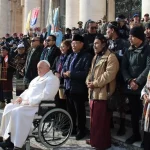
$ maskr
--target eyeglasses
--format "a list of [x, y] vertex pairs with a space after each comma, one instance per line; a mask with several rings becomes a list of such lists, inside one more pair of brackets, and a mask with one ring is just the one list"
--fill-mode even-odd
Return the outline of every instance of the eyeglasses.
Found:
[[31, 40], [31, 42], [40, 41], [38, 40]]
[[55, 40], [46, 39], [48, 40], [44, 40], [47, 42], [53, 41]]
[[91, 27], [90, 29], [95, 30], [93, 29], [97, 29], [97, 27]]

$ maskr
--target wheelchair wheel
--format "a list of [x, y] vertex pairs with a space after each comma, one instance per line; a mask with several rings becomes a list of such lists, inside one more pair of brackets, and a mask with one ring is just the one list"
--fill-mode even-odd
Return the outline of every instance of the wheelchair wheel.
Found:
[[41, 142], [45, 147], [50, 148], [58, 147], [65, 143], [68, 139], [72, 132], [73, 125], [71, 117], [69, 114], [69, 113], [62, 109], [56, 108], [47, 112], [42, 118], [40, 122], [38, 131], [39, 137], [39, 138]]

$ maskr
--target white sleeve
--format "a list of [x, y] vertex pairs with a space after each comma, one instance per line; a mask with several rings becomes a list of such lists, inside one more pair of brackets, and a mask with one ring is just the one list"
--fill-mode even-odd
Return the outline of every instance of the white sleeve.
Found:
[[23, 101], [28, 100], [28, 96], [27, 92], [28, 94], [28, 89], [27, 89], [18, 97], [21, 97]]
[[18, 97], [21, 97], [23, 101], [27, 101], [29, 99], [28, 95], [29, 89], [32, 85], [35, 81], [36, 82], [38, 77], [34, 78], [30, 83], [28, 89], [27, 89]]
[[57, 94], [59, 87], [59, 80], [56, 76], [56, 78], [52, 78], [47, 81], [46, 84], [45, 88], [44, 88], [42, 93], [40, 93], [37, 95], [29, 98], [29, 104], [32, 106], [37, 105], [43, 100], [54, 100], [56, 94]]

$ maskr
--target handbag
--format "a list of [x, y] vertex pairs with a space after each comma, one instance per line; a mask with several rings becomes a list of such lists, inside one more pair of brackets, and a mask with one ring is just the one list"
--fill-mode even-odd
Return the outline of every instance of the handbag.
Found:
[[62, 99], [66, 99], [65, 90], [64, 86], [62, 84], [59, 88], [59, 98]]
[[[109, 82], [106, 86], [107, 94], [107, 107], [108, 111], [113, 111], [117, 109], [120, 103], [120, 90], [117, 88], [116, 88], [114, 93], [111, 95], [110, 94], [110, 88], [109, 84], [110, 86]], [[106, 60], [105, 66], [105, 70], [106, 72], [107, 62]], [[109, 54], [107, 58], [108, 61], [108, 58], [110, 54]]]
[[117, 87], [115, 91], [112, 95], [110, 95], [109, 88], [109, 83], [107, 86], [108, 99], [107, 100], [107, 107], [109, 111], [114, 111], [119, 107], [121, 103], [121, 98], [120, 91]]

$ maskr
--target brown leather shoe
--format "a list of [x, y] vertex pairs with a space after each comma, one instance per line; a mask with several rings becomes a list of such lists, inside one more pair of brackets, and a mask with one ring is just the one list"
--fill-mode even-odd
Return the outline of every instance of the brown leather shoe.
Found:
[[0, 142], [3, 142], [3, 137], [0, 136]]
[[90, 139], [88, 139], [87, 141], [86, 139], [86, 144], [91, 145]]

